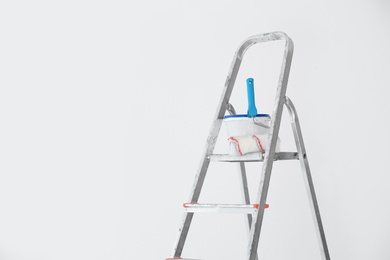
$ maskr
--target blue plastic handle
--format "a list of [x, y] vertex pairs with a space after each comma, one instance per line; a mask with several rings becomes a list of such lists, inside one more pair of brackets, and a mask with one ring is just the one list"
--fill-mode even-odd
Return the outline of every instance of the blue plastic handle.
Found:
[[248, 117], [254, 117], [257, 115], [257, 111], [255, 103], [254, 86], [254, 80], [253, 78], [249, 78], [246, 80], [247, 86], [248, 105], [248, 112], [247, 110]]

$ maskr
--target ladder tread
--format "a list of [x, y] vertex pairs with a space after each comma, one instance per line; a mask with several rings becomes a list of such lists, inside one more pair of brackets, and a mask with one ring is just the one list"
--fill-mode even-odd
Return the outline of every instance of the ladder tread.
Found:
[[168, 258], [165, 260], [200, 260], [200, 259], [186, 258]]
[[[264, 161], [264, 153], [257, 152], [255, 153], [251, 153], [244, 155], [240, 155], [218, 154], [213, 154], [208, 157], [209, 161], [220, 162], [260, 162]], [[278, 152], [280, 153], [275, 153], [274, 161], [275, 160], [298, 160], [299, 158], [298, 152]]]
[[[216, 204], [194, 203], [184, 203], [183, 205], [186, 211], [189, 212], [201, 212], [222, 213], [243, 213], [250, 214], [254, 213], [258, 210], [259, 206], [259, 204]], [[266, 208], [270, 207], [266, 203], [265, 208]]]

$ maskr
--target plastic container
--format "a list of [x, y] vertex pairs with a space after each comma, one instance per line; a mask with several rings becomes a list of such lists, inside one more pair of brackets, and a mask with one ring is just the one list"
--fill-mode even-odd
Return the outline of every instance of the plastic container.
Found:
[[228, 115], [223, 118], [223, 122], [227, 131], [228, 137], [237, 136], [250, 136], [254, 134], [262, 135], [264, 134], [268, 134], [271, 121], [270, 115], [266, 114], [258, 114], [254, 117], [250, 117], [246, 114], [240, 114], [238, 115]]

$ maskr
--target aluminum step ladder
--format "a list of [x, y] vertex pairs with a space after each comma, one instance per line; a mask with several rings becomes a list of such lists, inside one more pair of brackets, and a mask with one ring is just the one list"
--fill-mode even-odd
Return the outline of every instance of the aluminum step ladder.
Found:
[[[307, 158], [300, 126], [296, 110], [292, 102], [286, 95], [286, 91], [293, 52], [293, 42], [284, 32], [274, 32], [251, 36], [240, 45], [235, 54], [212, 125], [201, 160], [197, 175], [196, 175], [188, 203], [184, 203], [185, 212], [179, 229], [179, 233], [171, 257], [166, 260], [192, 260], [188, 258], [182, 258], [182, 253], [194, 214], [198, 212], [233, 212], [247, 214], [247, 219], [250, 229], [246, 260], [258, 260], [257, 251], [265, 208], [269, 205], [266, 204], [273, 162], [280, 160], [299, 160], [303, 174], [320, 248], [322, 260], [330, 260], [326, 239]], [[268, 137], [270, 141], [265, 153], [252, 153], [240, 156], [234, 156], [227, 154], [213, 154], [217, 139], [225, 113], [235, 114], [234, 108], [229, 102], [233, 87], [244, 55], [247, 49], [255, 44], [278, 40], [286, 41], [281, 71], [278, 84], [270, 129]], [[199, 204], [198, 201], [210, 162], [239, 162], [245, 204]], [[284, 105], [288, 109], [290, 116], [297, 152], [275, 152]], [[250, 204], [245, 162], [262, 162], [262, 168], [260, 181], [258, 189], [256, 203]]]

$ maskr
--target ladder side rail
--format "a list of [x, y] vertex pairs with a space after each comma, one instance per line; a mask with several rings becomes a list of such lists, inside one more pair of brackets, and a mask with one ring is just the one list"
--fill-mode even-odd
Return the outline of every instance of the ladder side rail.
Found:
[[[207, 158], [213, 153], [221, 126], [223, 117], [229, 105], [229, 101], [242, 59], [239, 58], [240, 51], [237, 51], [234, 57], [229, 74], [226, 80], [222, 95], [207, 139], [205, 149], [202, 156], [200, 165], [193, 184], [191, 193], [189, 197], [188, 201], [194, 203], [198, 202], [200, 194], [206, 175], [210, 160]], [[179, 233], [172, 256], [177, 258], [180, 257], [183, 250], [186, 238], [188, 234], [190, 225], [193, 217], [193, 213], [184, 213], [182, 223], [179, 229]]]
[[[249, 47], [257, 43], [279, 40], [289, 39], [285, 33], [281, 32], [273, 32], [271, 33], [259, 34], [248, 38], [240, 45], [234, 56], [223, 90], [217, 109], [206, 143], [205, 149], [201, 158], [200, 165], [196, 174], [191, 193], [188, 201], [194, 203], [198, 201], [208, 167], [210, 162], [208, 158], [213, 152], [222, 123], [222, 120], [228, 108], [230, 98], [244, 54]], [[172, 255], [173, 258], [179, 258], [183, 250], [186, 239], [193, 216], [193, 213], [184, 213], [179, 232]], [[265, 207], [265, 203], [261, 206]]]
[[[215, 147], [220, 129], [222, 124], [222, 120], [225, 113], [229, 106], [229, 101], [242, 59], [240, 54], [241, 52], [239, 48], [235, 55], [227, 78], [225, 84], [221, 98], [207, 139], [205, 149], [203, 153], [198, 171], [196, 175], [188, 201], [194, 203], [198, 202], [200, 194], [206, 175], [207, 170], [210, 162], [208, 158], [213, 152]], [[183, 219], [179, 230], [179, 234], [173, 251], [172, 256], [177, 258], [181, 256], [191, 223], [193, 217], [193, 213], [184, 213]]]
[[319, 243], [321, 254], [322, 260], [330, 260], [330, 256], [325, 236], [325, 234], [320, 214], [318, 203], [316, 196], [313, 182], [312, 177], [310, 170], [306, 152], [303, 140], [303, 137], [300, 125], [295, 107], [290, 99], [286, 96], [286, 102], [285, 104], [290, 114], [294, 137], [297, 148], [299, 154], [300, 162], [304, 178], [306, 188], [309, 199], [309, 202], [315, 225], [315, 228]]
[[266, 202], [270, 180], [273, 163], [275, 156], [275, 152], [280, 126], [288, 80], [291, 64], [293, 52], [293, 41], [285, 34], [280, 39], [285, 41], [285, 49], [278, 85], [272, 118], [270, 132], [268, 137], [270, 141], [269, 146], [265, 154], [257, 197], [256, 203], [259, 204], [259, 210], [254, 214], [249, 238], [247, 259], [251, 260], [255, 260], [257, 253], [259, 240], [264, 214], [264, 209]]

